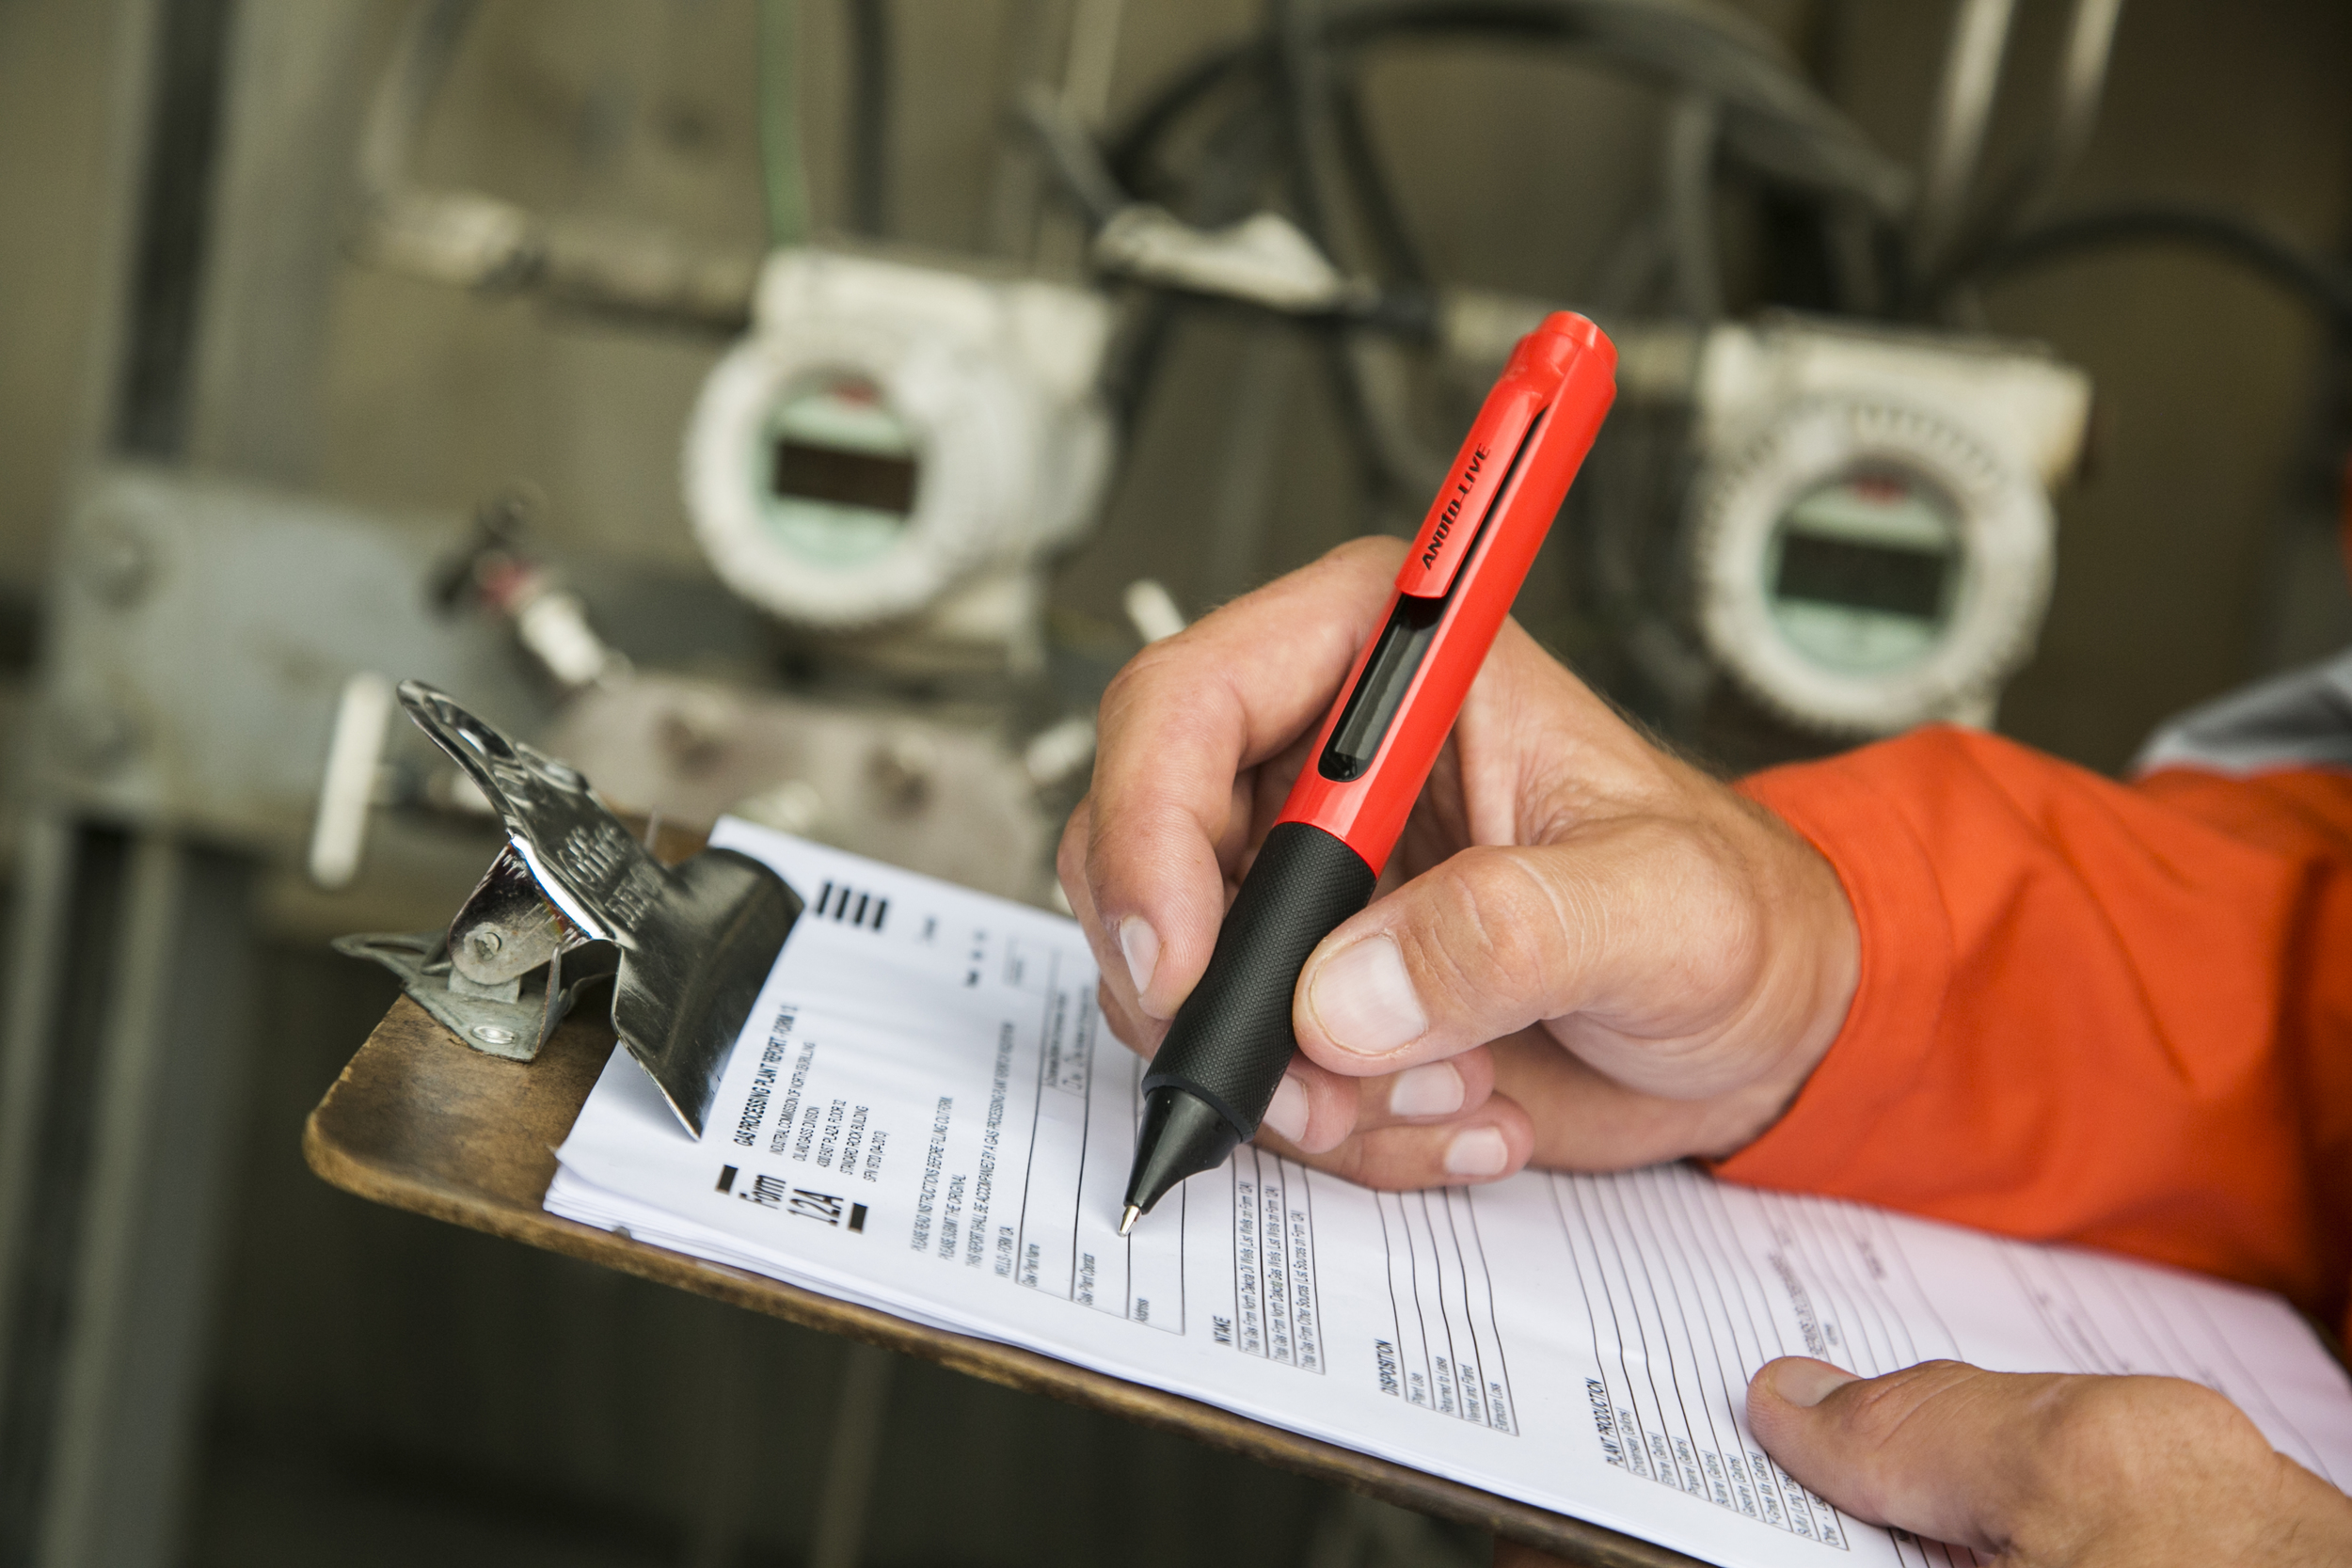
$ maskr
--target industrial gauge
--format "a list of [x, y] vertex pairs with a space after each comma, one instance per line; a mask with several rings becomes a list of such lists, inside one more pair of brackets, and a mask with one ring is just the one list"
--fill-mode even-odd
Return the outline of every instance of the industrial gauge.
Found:
[[1110, 423], [1093, 390], [1111, 323], [1106, 302], [1090, 292], [1031, 279], [997, 277], [831, 249], [799, 248], [772, 255], [761, 274], [753, 330], [709, 373], [684, 445], [684, 487], [698, 539], [719, 575], [735, 592], [787, 623], [821, 631], [854, 631], [924, 617], [971, 641], [1017, 640], [1041, 600], [1042, 558], [1086, 527], [1110, 469]]
[[1797, 725], [1832, 734], [1887, 734], [1936, 718], [1987, 723], [2002, 684], [2030, 655], [2049, 599], [2056, 526], [2047, 490], [2075, 464], [2088, 414], [2089, 383], [2082, 373], [2026, 346], [1784, 322], [1713, 329], [1700, 351], [1696, 388], [1697, 435], [1704, 461], [1690, 501], [1688, 548], [1697, 623], [1712, 658], [1756, 700]]

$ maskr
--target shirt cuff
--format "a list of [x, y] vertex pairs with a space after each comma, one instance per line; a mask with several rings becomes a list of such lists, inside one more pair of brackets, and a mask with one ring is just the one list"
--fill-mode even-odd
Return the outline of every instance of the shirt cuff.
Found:
[[1812, 1191], [1836, 1191], [1852, 1156], [1869, 1144], [1867, 1131], [1914, 1086], [1931, 1050], [1954, 962], [1951, 925], [1931, 862], [1874, 768], [1874, 748], [1827, 761], [1776, 768], [1741, 781], [1736, 788], [1777, 815], [1828, 858], [1853, 910], [1860, 934], [1860, 972], [1856, 992], [1839, 1034], [1783, 1117], [1754, 1142], [1711, 1168], [1726, 1179], [1755, 1185]]

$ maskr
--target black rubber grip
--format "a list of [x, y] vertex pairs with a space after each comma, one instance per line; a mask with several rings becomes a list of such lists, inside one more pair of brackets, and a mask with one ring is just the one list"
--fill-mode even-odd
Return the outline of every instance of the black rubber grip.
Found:
[[1367, 905], [1377, 879], [1363, 860], [1341, 839], [1310, 824], [1285, 821], [1271, 829], [1223, 922], [1208, 968], [1177, 1014], [1142, 1085], [1146, 1093], [1165, 1085], [1181, 1086], [1201, 1097], [1226, 1117], [1243, 1141], [1253, 1136], [1296, 1045], [1292, 1024], [1293, 995], [1305, 959], [1326, 935]]

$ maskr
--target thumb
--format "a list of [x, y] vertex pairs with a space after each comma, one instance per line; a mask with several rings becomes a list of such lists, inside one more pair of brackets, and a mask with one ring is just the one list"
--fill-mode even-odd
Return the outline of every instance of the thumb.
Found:
[[1882, 1377], [1863, 1380], [1819, 1360], [1789, 1356], [1766, 1364], [1748, 1386], [1748, 1421], [1767, 1451], [1802, 1485], [1857, 1518], [1988, 1552], [2003, 1550], [2012, 1531], [2014, 1512], [2026, 1501], [2032, 1478], [2019, 1463], [2023, 1409], [2070, 1378], [1992, 1374], [1955, 1361], [1931, 1361]]
[[2349, 1533], [2341, 1492], [2274, 1450], [2264, 1433], [2223, 1395], [2201, 1385], [2170, 1377], [1994, 1373], [1952, 1361], [1930, 1361], [1880, 1378], [1859, 1379], [1820, 1361], [1791, 1356], [1768, 1363], [1750, 1384], [1746, 1413], [1765, 1450], [1803, 1485], [1854, 1516], [2024, 1562], [2076, 1560], [2081, 1543], [2100, 1542], [2099, 1562], [2304, 1560], [2304, 1556], [2265, 1556], [2282, 1541], [2340, 1550]]
[[1389, 895], [1325, 938], [1304, 967], [1294, 1014], [1298, 1043], [1320, 1065], [1347, 1075], [1393, 1072], [1556, 1020], [1554, 1035], [1627, 1087], [1693, 1099], [1737, 1085], [1711, 1081], [1721, 1069], [1709, 1053], [1659, 1049], [1679, 1040], [1701, 1045], [1733, 1018], [1757, 1011], [1741, 1006], [1759, 980], [1766, 942], [1738, 854], [1717, 838], [1681, 824], [1637, 816], [1582, 824], [1566, 841], [1534, 847], [1469, 847]]
[[2084, 1405], [2155, 1380], [1988, 1372], [1956, 1361], [1930, 1361], [1881, 1377], [1863, 1380], [1819, 1360], [1789, 1356], [1768, 1363], [1749, 1385], [1748, 1419], [1763, 1448], [1801, 1484], [1854, 1517], [1989, 1553], [2001, 1553], [2048, 1521], [2053, 1500], [2060, 1501], [2070, 1526], [2095, 1530], [2085, 1496], [2052, 1498], [2054, 1459], [2043, 1440], [2065, 1434], [2062, 1450], [2085, 1448]]

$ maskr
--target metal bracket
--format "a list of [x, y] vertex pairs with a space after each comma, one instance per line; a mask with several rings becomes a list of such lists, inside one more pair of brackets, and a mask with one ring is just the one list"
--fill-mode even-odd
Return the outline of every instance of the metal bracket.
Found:
[[446, 929], [409, 933], [360, 933], [335, 939], [332, 944], [339, 953], [378, 963], [401, 978], [405, 992], [469, 1045], [486, 1053], [519, 1062], [531, 1062], [583, 991], [613, 975], [611, 955], [588, 950], [576, 954], [568, 967], [560, 953], [540, 970], [496, 987], [481, 987], [455, 974], [450, 961]]
[[613, 980], [612, 1018], [618, 1037], [654, 1080], [690, 1132], [698, 1137], [732, 1046], [803, 902], [771, 868], [731, 850], [710, 849], [666, 868], [618, 820], [575, 768], [498, 733], [431, 687], [409, 680], [399, 690], [407, 713], [489, 798], [510, 839], [445, 932], [345, 937], [337, 949], [377, 961], [400, 974], [408, 995], [478, 1050], [529, 1061], [581, 991], [603, 978]]

